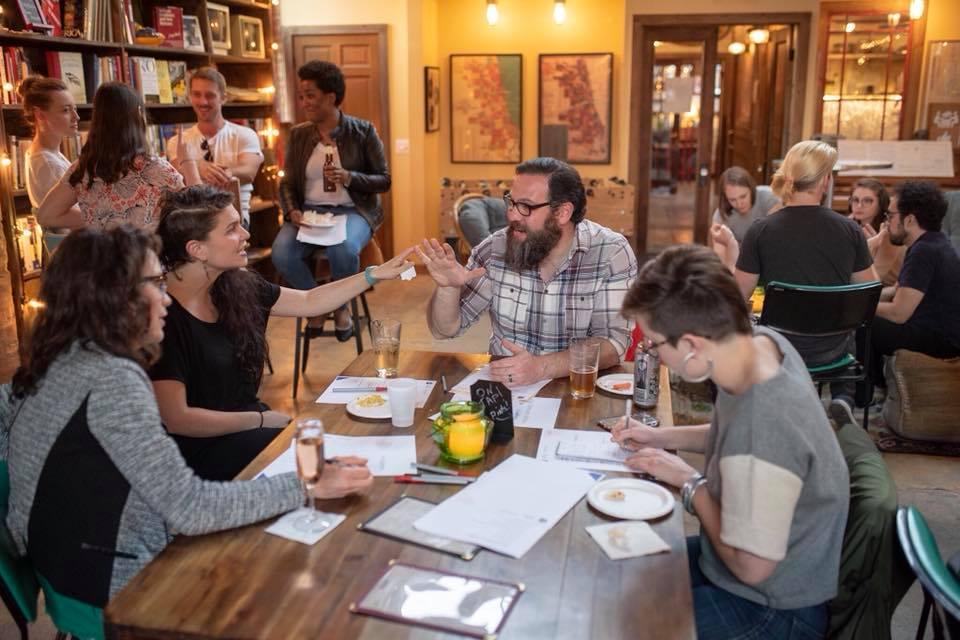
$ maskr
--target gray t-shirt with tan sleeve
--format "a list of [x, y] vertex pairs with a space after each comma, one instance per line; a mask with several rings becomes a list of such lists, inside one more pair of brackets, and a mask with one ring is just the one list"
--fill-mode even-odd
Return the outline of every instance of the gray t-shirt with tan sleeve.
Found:
[[779, 563], [770, 577], [754, 587], [737, 580], [715, 553], [705, 534], [701, 536], [702, 554], [699, 567], [713, 584], [750, 601], [781, 610], [818, 605], [836, 596], [841, 549], [849, 501], [848, 471], [838, 443], [800, 355], [784, 337], [764, 327], [755, 327], [755, 334], [772, 338], [784, 356], [777, 375], [738, 396], [719, 390], [706, 450], [707, 491], [721, 506], [721, 540], [726, 544]]

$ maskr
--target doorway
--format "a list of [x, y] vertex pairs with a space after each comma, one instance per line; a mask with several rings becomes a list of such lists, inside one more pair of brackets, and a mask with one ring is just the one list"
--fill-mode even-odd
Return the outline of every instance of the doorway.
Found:
[[[769, 183], [772, 160], [778, 159], [801, 135], [810, 22], [810, 14], [683, 15], [684, 27], [677, 27], [677, 16], [634, 16], [633, 67], [631, 81], [630, 148], [638, 150], [629, 157], [629, 178], [635, 189], [634, 243], [638, 256], [652, 255], [674, 244], [691, 243], [706, 244], [713, 210], [717, 205], [717, 179], [724, 169], [735, 164], [746, 167], [760, 183]], [[748, 26], [762, 25], [767, 41], [730, 47], [731, 42], [748, 43]]]
[[[383, 144], [389, 167], [390, 163], [390, 146], [387, 70], [387, 40], [386, 25], [368, 26], [320, 27], [284, 27], [285, 51], [289, 52], [286, 74], [288, 95], [294, 106], [295, 122], [304, 122], [305, 118], [297, 100], [297, 68], [311, 60], [324, 60], [336, 64], [345, 75], [346, 91], [341, 108], [344, 113], [370, 121], [374, 125]], [[374, 235], [386, 258], [392, 256], [393, 239], [392, 200], [389, 191], [380, 195], [385, 221]]]

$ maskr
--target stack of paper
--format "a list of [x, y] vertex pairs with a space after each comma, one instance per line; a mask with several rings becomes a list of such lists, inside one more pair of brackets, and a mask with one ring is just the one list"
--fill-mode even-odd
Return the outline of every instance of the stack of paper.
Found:
[[594, 483], [594, 478], [586, 472], [561, 465], [543, 462], [520, 455], [513, 455], [416, 521], [414, 527], [427, 533], [472, 543], [515, 558], [520, 558], [580, 500]]
[[[342, 456], [356, 456], [365, 458], [373, 476], [394, 476], [409, 473], [411, 466], [416, 464], [415, 436], [382, 436], [358, 437], [327, 434], [324, 437], [324, 458], [332, 458]], [[268, 465], [260, 475], [268, 477], [288, 472], [296, 472], [295, 442], [291, 442], [291, 446]]]
[[608, 471], [634, 472], [623, 462], [629, 457], [630, 453], [621, 449], [619, 445], [613, 442], [609, 433], [600, 431], [556, 429], [541, 433], [537, 456], [538, 461], [555, 462], [584, 469], [592, 469]]

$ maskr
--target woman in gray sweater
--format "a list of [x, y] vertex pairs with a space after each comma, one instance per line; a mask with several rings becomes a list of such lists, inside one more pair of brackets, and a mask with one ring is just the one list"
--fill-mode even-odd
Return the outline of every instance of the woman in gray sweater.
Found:
[[[0, 444], [9, 464], [11, 490], [7, 525], [20, 552], [28, 555], [36, 571], [59, 593], [101, 608], [177, 534], [195, 535], [246, 525], [296, 508], [304, 502], [301, 486], [294, 473], [242, 482], [210, 482], [199, 479], [187, 465], [161, 423], [151, 384], [143, 368], [156, 359], [169, 300], [158, 257], [159, 239], [126, 225], [106, 232], [83, 229], [65, 239], [44, 275], [41, 296], [45, 306], [38, 319], [27, 360], [0, 396]], [[344, 459], [345, 465], [328, 465], [314, 493], [317, 498], [336, 498], [365, 490], [373, 481], [363, 459]]]

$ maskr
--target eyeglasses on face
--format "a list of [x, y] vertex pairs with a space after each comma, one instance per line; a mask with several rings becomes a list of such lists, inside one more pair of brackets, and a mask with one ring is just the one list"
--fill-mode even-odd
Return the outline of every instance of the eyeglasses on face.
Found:
[[649, 351], [658, 352], [658, 348], [670, 342], [670, 338], [665, 338], [659, 341], [654, 341], [649, 338], [644, 338], [642, 343], [644, 350]]
[[161, 275], [149, 276], [141, 278], [140, 283], [145, 284], [149, 283], [159, 290], [162, 294], [166, 294], [167, 290], [167, 278], [166, 274], [159, 274]]
[[850, 200], [851, 205], [859, 205], [870, 206], [877, 202], [876, 198], [867, 197], [861, 198], [855, 197], [851, 197]]
[[529, 217], [534, 210], [547, 206], [551, 204], [549, 201], [538, 204], [525, 203], [514, 200], [510, 191], [508, 189], [503, 196], [503, 200], [508, 210], [514, 207], [520, 215], [524, 217]]

